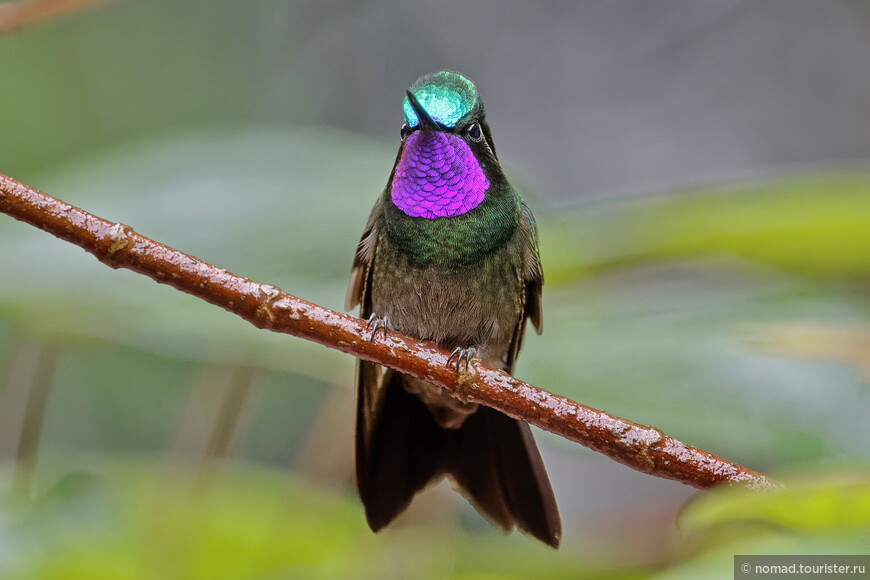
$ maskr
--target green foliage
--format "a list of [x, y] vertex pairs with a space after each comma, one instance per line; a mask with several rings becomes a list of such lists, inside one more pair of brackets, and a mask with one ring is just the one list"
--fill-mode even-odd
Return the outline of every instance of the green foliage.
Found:
[[376, 536], [365, 528], [358, 505], [343, 494], [289, 479], [286, 475], [243, 466], [223, 466], [219, 477], [204, 483], [192, 473], [173, 471], [158, 463], [146, 462], [134, 466], [114, 467], [102, 478], [75, 472], [61, 479], [33, 502], [15, 501], [10, 495], [0, 506], [0, 553], [12, 555], [0, 560], [0, 579], [27, 580], [97, 578], [133, 580], [156, 578], [249, 580], [279, 578], [321, 579], [428, 578], [521, 580], [532, 577], [546, 579], [729, 578], [734, 553], [862, 553], [870, 536], [870, 479], [866, 472], [833, 469], [829, 477], [787, 477], [785, 487], [761, 493], [740, 487], [724, 488], [698, 496], [681, 513], [670, 554], [661, 554], [669, 564], [647, 569], [632, 569], [619, 562], [604, 562], [589, 549], [554, 551], [516, 536], [503, 538], [438, 525], [422, 527], [407, 523]]
[[868, 211], [870, 179], [864, 172], [846, 171], [812, 174], [656, 195], [604, 205], [599, 209], [565, 212], [549, 222], [542, 235], [544, 246], [551, 249], [548, 273], [559, 280], [608, 268], [623, 267], [657, 261], [702, 256], [735, 256], [801, 273], [840, 276], [863, 279], [870, 275], [870, 215]]
[[[0, 560], [0, 580], [32, 580], [127, 579], [242, 580], [281, 578], [317, 579], [432, 578], [494, 578], [516, 580], [532, 577], [558, 579], [595, 577], [588, 562], [515, 537], [510, 554], [484, 536], [448, 528], [407, 526], [375, 536], [365, 526], [359, 505], [345, 495], [289, 479], [283, 474], [239, 466], [222, 468], [220, 477], [204, 485], [193, 474], [171, 473], [159, 464], [146, 463], [112, 470], [109, 476], [67, 475], [33, 503], [13, 502], [11, 496], [0, 508], [0, 553], [14, 555]], [[613, 578], [636, 578], [615, 572]]]
[[791, 530], [807, 533], [853, 533], [857, 536], [870, 532], [870, 472], [832, 469], [827, 475], [805, 474], [801, 477], [788, 477], [784, 486], [762, 494], [748, 492], [740, 487], [724, 488], [704, 495], [687, 505], [680, 519], [680, 528], [687, 533], [710, 533], [713, 528], [738, 525], [748, 523], [761, 529], [766, 528], [775, 532]]
[[653, 576], [657, 579], [677, 580], [701, 578], [724, 579], [733, 577], [732, 559], [734, 554], [863, 554], [870, 539], [870, 475], [867, 471], [830, 467], [825, 476], [817, 472], [783, 478], [785, 487], [760, 494], [744, 488], [723, 488], [700, 496], [686, 506], [678, 522], [686, 544], [696, 546], [687, 559]]

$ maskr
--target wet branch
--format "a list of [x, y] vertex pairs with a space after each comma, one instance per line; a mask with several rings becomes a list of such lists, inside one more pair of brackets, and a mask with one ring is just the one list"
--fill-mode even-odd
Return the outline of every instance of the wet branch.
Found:
[[581, 444], [641, 472], [678, 481], [701, 489], [722, 483], [743, 482], [760, 488], [775, 484], [758, 473], [667, 436], [659, 430], [607, 414], [523, 382], [502, 371], [474, 362], [469, 373], [458, 374], [447, 364], [450, 353], [432, 343], [422, 342], [391, 332], [388, 337], [371, 340], [364, 320], [317, 306], [273, 287], [240, 277], [136, 233], [128, 226], [102, 219], [0, 174], [0, 211], [79, 246], [112, 268], [127, 268], [228, 310], [258, 327], [303, 338], [394, 369], [437, 385], [466, 400], [480, 403]]

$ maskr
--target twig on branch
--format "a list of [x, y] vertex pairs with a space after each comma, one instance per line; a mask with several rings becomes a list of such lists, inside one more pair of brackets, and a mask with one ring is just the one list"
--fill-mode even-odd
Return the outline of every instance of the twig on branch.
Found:
[[269, 285], [256, 283], [137, 234], [128, 226], [102, 219], [0, 174], [0, 211], [79, 246], [113, 268], [127, 268], [226, 309], [258, 327], [303, 338], [397, 370], [439, 386], [463, 399], [483, 404], [581, 444], [641, 472], [678, 481], [701, 489], [719, 484], [742, 482], [758, 488], [776, 484], [758, 473], [667, 436], [659, 430], [607, 414], [523, 382], [502, 371], [474, 362], [469, 372], [458, 374], [448, 363], [449, 352], [432, 343], [419, 341], [391, 331], [385, 339], [370, 340], [364, 320], [317, 306]]
[[103, 3], [110, 0], [17, 0], [17, 1], [0, 4], [0, 34], [6, 33], [32, 25], [98, 4]]

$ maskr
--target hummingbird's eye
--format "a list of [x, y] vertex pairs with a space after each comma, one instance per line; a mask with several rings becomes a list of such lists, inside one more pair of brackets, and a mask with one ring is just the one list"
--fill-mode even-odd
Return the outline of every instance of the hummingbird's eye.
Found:
[[483, 136], [480, 126], [476, 123], [472, 123], [466, 131], [467, 135], [474, 141], [477, 142], [481, 140]]
[[407, 123], [401, 127], [400, 134], [401, 140], [404, 141], [407, 136], [411, 133], [411, 129]]

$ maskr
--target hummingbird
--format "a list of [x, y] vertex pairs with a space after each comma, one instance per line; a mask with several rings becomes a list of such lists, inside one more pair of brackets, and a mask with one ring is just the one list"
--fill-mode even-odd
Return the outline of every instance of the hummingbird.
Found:
[[[523, 340], [527, 319], [540, 334], [542, 327], [541, 291], [543, 282], [534, 216], [504, 174], [498, 160], [482, 100], [471, 80], [455, 72], [441, 71], [420, 77], [405, 93], [400, 147], [386, 187], [374, 205], [355, 253], [345, 307], [349, 310], [359, 305], [361, 317], [368, 318], [372, 337], [392, 331], [434, 342], [453, 352], [447, 364], [467, 372], [472, 358], [510, 373]], [[355, 456], [357, 485], [369, 526], [376, 533], [404, 511], [418, 492], [446, 475], [484, 518], [507, 533], [515, 528], [555, 548], [560, 542], [561, 524], [555, 498], [529, 425], [488, 407], [456, 398], [437, 386], [360, 359], [357, 364]]]

